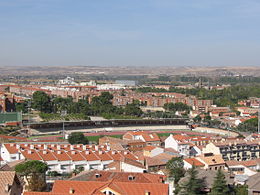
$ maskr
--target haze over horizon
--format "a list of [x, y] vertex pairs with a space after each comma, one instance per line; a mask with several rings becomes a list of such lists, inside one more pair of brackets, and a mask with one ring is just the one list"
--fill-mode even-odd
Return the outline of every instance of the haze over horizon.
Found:
[[39, 66], [48, 65], [59, 66], [63, 65], [94, 66], [185, 66], [260, 66], [260, 37], [259, 39], [260, 29], [259, 25], [260, 17], [260, 0], [220, 0], [216, 1], [202, 0], [147, 0], [141, 1], [133, 0], [129, 1], [123, 0], [100, 1], [80, 0], [76, 1], [68, 0], [0, 0], [0, 66]]

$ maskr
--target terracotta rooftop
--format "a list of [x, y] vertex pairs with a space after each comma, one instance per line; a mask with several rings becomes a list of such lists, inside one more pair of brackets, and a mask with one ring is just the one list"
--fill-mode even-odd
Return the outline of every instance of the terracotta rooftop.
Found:
[[183, 160], [185, 161], [191, 165], [193, 165], [197, 167], [204, 167], [205, 165], [201, 162], [198, 160], [194, 158], [187, 158]]
[[6, 192], [6, 187], [8, 186], [12, 186], [15, 181], [19, 183], [19, 181], [15, 173], [15, 171], [0, 171], [0, 194], [3, 195], [9, 195], [10, 192]]
[[215, 155], [211, 156], [200, 156], [196, 159], [201, 160], [206, 164], [210, 166], [210, 165], [214, 165], [225, 164], [225, 162], [222, 157], [221, 155]]
[[237, 161], [233, 160], [229, 161], [225, 161], [225, 162], [228, 166], [232, 166], [241, 165], [248, 167], [253, 166], [257, 166], [255, 165], [260, 164], [260, 158], [257, 159], [245, 161]]
[[111, 181], [104, 182], [82, 181], [61, 181], [57, 180], [54, 184], [52, 192], [57, 193], [68, 193], [71, 188], [75, 191], [75, 194], [88, 194], [86, 193], [93, 194], [99, 194], [106, 189], [111, 190], [123, 195], [123, 194], [132, 195], [145, 194], [145, 192], [150, 192], [150, 194], [157, 195], [168, 195], [168, 185], [166, 184], [152, 183], [143, 183], [121, 182], [115, 182], [111, 180]]
[[146, 146], [142, 149], [146, 151], [151, 151], [157, 148], [158, 147], [152, 146]]
[[[108, 181], [112, 179], [117, 182], [128, 182], [130, 181], [136, 183], [161, 183], [165, 180], [165, 176], [160, 175], [156, 174], [142, 173], [122, 172], [106, 171], [100, 171], [97, 170], [93, 171], [88, 171], [82, 172], [78, 175], [70, 179], [70, 180], [81, 181]], [[131, 177], [131, 180], [128, 178]]]

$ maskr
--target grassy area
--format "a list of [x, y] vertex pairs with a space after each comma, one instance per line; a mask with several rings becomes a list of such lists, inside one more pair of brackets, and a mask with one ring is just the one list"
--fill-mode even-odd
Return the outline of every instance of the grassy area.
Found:
[[60, 134], [55, 135], [45, 134], [47, 135], [33, 136], [32, 136], [27, 139], [31, 139], [30, 140], [44, 137], [48, 137], [61, 136]]
[[160, 137], [167, 136], [167, 137], [171, 134], [176, 135], [173, 133], [158, 133], [156, 134]]

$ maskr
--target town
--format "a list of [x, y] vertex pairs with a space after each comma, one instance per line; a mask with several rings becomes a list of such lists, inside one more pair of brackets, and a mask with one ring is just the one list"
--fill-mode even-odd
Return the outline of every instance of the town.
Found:
[[[258, 117], [260, 98], [258, 92], [249, 92], [248, 86], [229, 84], [210, 85], [199, 77], [195, 79], [199, 82], [187, 81], [174, 85], [164, 81], [160, 77], [156, 78], [160, 84], [154, 84], [149, 81], [144, 84], [138, 84], [138, 80], [117, 80], [108, 82], [93, 80], [80, 81], [68, 76], [53, 83], [43, 84], [33, 82], [25, 84], [22, 79], [17, 83], [3, 80], [0, 86], [1, 99], [0, 104], [1, 141], [0, 150], [0, 170], [1, 194], [19, 195], [84, 194], [187, 194], [215, 194], [221, 188], [223, 194], [260, 194], [260, 137], [258, 123]], [[233, 90], [240, 90], [239, 94], [234, 92], [232, 99], [228, 99]], [[207, 98], [212, 94], [214, 98]], [[219, 100], [215, 98], [220, 94]], [[243, 93], [248, 93], [241, 98]]]

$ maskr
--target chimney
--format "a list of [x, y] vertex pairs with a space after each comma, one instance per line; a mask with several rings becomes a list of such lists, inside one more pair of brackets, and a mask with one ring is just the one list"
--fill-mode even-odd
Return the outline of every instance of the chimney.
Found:
[[76, 191], [72, 188], [69, 189], [69, 194], [74, 194], [75, 192]]
[[57, 145], [57, 150], [60, 150], [61, 148], [61, 146], [59, 145]]
[[115, 151], [112, 151], [112, 155], [116, 154], [115, 153]]
[[10, 146], [13, 147], [14, 145], [14, 143], [11, 143]]
[[8, 184], [6, 184], [5, 187], [5, 192], [9, 192], [9, 191], [11, 188], [12, 187]]
[[46, 151], [47, 148], [47, 145], [45, 144], [44, 143], [43, 147]]
[[16, 144], [16, 149], [19, 149], [20, 147], [20, 145], [18, 144]]
[[172, 178], [167, 178], [170, 180], [167, 181], [169, 190], [169, 195], [174, 195], [175, 188], [174, 183], [174, 179]]
[[76, 152], [75, 151], [71, 151], [71, 154], [75, 154]]
[[34, 145], [32, 144], [30, 144], [30, 149], [34, 149]]
[[84, 150], [86, 150], [87, 146], [86, 148], [86, 145], [83, 145], [82, 148]]
[[127, 155], [129, 153], [126, 151], [124, 151], [124, 155]]
[[85, 154], [88, 155], [89, 153], [89, 151], [85, 151]]
[[45, 150], [44, 149], [43, 154], [47, 154], [47, 151]]
[[51, 147], [54, 147], [56, 145], [52, 144], [51, 143]]
[[101, 151], [99, 151], [99, 155], [103, 154], [103, 152]]
[[96, 145], [95, 145], [95, 150], [99, 151], [98, 150], [98, 146]]
[[57, 154], [61, 154], [61, 151], [57, 151]]
[[72, 145], [70, 145], [70, 150], [73, 150], [74, 148], [74, 146]]
[[28, 154], [32, 154], [32, 151], [30, 150], [28, 150]]
[[145, 193], [145, 195], [151, 195], [151, 192], [150, 192], [146, 190]]

